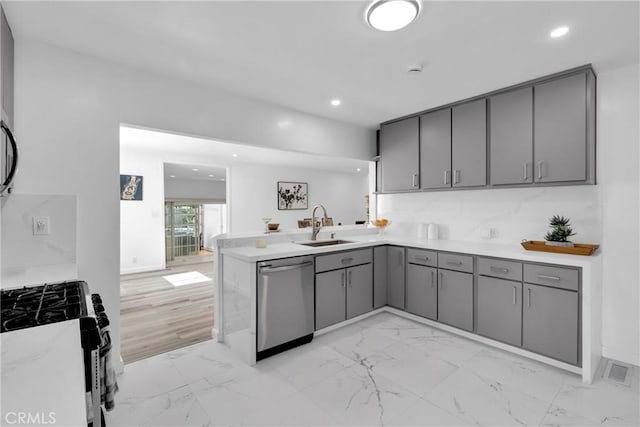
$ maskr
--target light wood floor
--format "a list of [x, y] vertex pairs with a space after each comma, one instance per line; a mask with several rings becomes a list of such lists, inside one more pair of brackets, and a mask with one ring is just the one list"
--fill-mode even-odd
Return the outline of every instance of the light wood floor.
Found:
[[[121, 312], [121, 351], [125, 364], [210, 339], [214, 321], [213, 314], [214, 296], [213, 261], [203, 263], [174, 266], [159, 272], [125, 275], [121, 276], [120, 290]], [[175, 286], [163, 277], [186, 272], [198, 272], [209, 278], [205, 282]]]

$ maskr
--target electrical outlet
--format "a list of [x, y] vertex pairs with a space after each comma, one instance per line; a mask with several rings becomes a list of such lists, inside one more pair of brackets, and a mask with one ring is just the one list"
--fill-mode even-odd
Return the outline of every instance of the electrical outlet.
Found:
[[32, 219], [33, 235], [50, 235], [50, 217], [46, 216], [33, 216]]

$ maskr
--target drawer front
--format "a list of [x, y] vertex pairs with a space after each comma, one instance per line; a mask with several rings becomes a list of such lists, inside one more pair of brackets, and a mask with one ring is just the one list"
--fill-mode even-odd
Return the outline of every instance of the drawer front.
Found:
[[441, 268], [469, 273], [473, 273], [473, 256], [464, 255], [448, 253], [438, 253], [438, 267]]
[[433, 267], [437, 267], [437, 252], [430, 251], [418, 249], [407, 248], [407, 261], [408, 263], [421, 265]]
[[358, 265], [372, 262], [373, 257], [371, 248], [345, 252], [335, 253], [327, 255], [316, 256], [315, 261], [315, 269], [316, 273], [326, 271]]
[[523, 268], [522, 263], [510, 261], [488, 258], [478, 258], [478, 273], [481, 275], [513, 280], [518, 281], [522, 281], [522, 272]]
[[577, 291], [579, 290], [579, 275], [578, 270], [568, 268], [547, 266], [528, 264], [524, 264], [524, 281], [530, 283], [544, 285], [562, 289]]

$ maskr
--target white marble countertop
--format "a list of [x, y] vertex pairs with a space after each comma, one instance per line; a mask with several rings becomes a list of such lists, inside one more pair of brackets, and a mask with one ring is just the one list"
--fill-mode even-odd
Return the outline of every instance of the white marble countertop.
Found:
[[[44, 425], [77, 426], [86, 425], [86, 409], [83, 352], [81, 345], [79, 319], [50, 324], [0, 334], [1, 359], [2, 407], [2, 424], [13, 424], [28, 425]], [[19, 423], [17, 417], [23, 412], [33, 420], [37, 417], [38, 422]]]
[[[250, 262], [306, 255], [311, 255], [356, 249], [388, 244], [441, 251], [457, 252], [461, 253], [544, 263], [581, 267], [589, 267], [600, 258], [599, 253], [591, 256], [585, 256], [528, 251], [523, 248], [519, 243], [510, 244], [486, 242], [439, 240], [430, 240], [406, 237], [382, 236], [371, 234], [363, 235], [347, 236], [343, 239], [352, 243], [321, 247], [310, 247], [291, 242], [279, 242], [269, 243], [266, 248], [257, 248], [253, 246], [243, 246], [221, 249], [221, 254], [245, 261]], [[262, 237], [256, 235], [256, 239]]]

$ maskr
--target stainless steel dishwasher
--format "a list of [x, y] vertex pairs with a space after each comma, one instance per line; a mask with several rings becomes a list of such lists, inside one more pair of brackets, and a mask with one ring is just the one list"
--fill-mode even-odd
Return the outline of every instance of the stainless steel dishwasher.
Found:
[[278, 260], [259, 262], [257, 268], [258, 281], [257, 294], [257, 361], [285, 350], [312, 341], [314, 329], [314, 256], [306, 256]]

